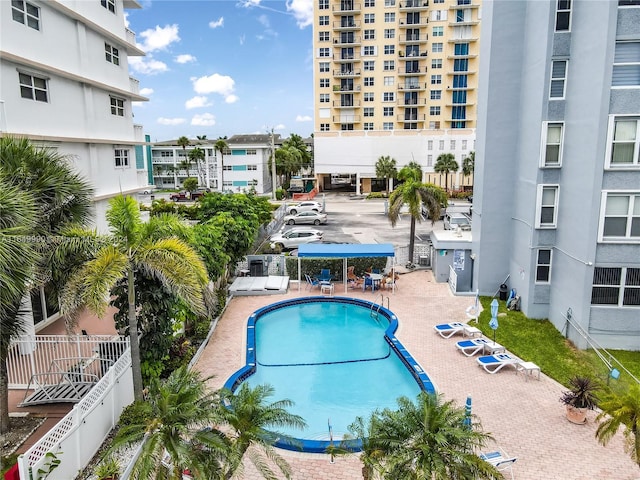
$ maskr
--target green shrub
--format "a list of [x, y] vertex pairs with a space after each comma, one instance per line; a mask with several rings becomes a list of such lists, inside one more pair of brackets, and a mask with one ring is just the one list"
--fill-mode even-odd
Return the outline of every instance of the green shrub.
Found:
[[369, 199], [374, 199], [387, 198], [387, 194], [384, 192], [372, 192], [368, 194], [366, 198]]
[[[327, 268], [330, 269], [333, 278], [337, 280], [341, 280], [344, 274], [343, 265], [343, 260], [334, 258], [308, 259], [304, 258], [301, 264], [301, 279], [307, 274], [313, 277], [319, 275], [321, 269]], [[368, 268], [374, 268], [382, 271], [386, 267], [387, 257], [362, 257], [360, 258], [348, 258], [348, 266], [354, 266], [355, 275], [362, 276]], [[286, 256], [285, 260], [288, 275], [292, 278], [297, 278], [298, 274], [298, 257]]]
[[276, 198], [277, 200], [281, 200], [286, 196], [286, 192], [284, 189], [280, 188], [279, 187], [276, 191]]
[[143, 400], [139, 401], [136, 401], [124, 408], [120, 416], [119, 423], [120, 427], [131, 426], [129, 425], [139, 424], [140, 419], [144, 419], [151, 418], [151, 414], [148, 403]]

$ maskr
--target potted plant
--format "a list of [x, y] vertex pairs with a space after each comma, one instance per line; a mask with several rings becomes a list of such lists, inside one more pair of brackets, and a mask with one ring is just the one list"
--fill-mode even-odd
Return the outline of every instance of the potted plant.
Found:
[[586, 411], [594, 409], [597, 405], [598, 399], [595, 393], [598, 387], [594, 381], [588, 377], [574, 376], [569, 381], [570, 390], [564, 392], [559, 400], [566, 406], [567, 414], [567, 418], [571, 423], [582, 424], [586, 423]]
[[120, 472], [120, 467], [116, 459], [112, 456], [108, 456], [101, 461], [95, 469], [94, 473], [99, 480], [118, 480]]

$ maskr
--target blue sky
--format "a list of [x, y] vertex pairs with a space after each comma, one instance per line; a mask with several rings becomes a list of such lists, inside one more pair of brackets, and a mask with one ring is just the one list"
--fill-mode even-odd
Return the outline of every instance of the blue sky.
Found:
[[287, 138], [292, 132], [305, 137], [313, 133], [313, 81], [312, 32], [313, 0], [141, 0], [142, 9], [125, 11], [129, 28], [135, 32], [138, 45], [148, 54], [144, 57], [129, 57], [130, 73], [140, 81], [141, 94], [149, 98], [148, 102], [134, 103], [135, 124], [143, 124], [152, 141], [170, 140], [184, 135], [192, 139], [197, 135], [206, 135], [210, 139], [237, 134], [276, 132]]

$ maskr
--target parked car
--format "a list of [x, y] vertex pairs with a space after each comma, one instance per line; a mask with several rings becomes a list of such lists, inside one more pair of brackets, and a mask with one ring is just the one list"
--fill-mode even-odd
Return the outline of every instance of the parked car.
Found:
[[169, 198], [173, 201], [195, 201], [199, 199], [207, 193], [211, 191], [209, 188], [203, 187], [199, 187], [196, 191], [192, 192], [180, 191], [181, 192], [172, 193]]
[[311, 224], [318, 225], [327, 223], [327, 214], [321, 213], [314, 211], [303, 211], [296, 214], [287, 215], [283, 218], [283, 222], [290, 225], [301, 224]]
[[276, 234], [270, 237], [271, 248], [295, 248], [301, 244], [322, 241], [323, 232], [318, 230], [310, 229], [293, 228], [284, 232]]
[[306, 211], [310, 211], [321, 212], [323, 208], [321, 203], [313, 201], [304, 201], [287, 207], [287, 214], [295, 215], [300, 212]]
[[[441, 204], [440, 209], [440, 213], [439, 220], [443, 220], [445, 216], [446, 212], [447, 205]], [[421, 206], [421, 211], [422, 215], [425, 219], [429, 219], [429, 215], [428, 211], [424, 205]]]
[[465, 215], [457, 213], [452, 213], [450, 214], [445, 214], [444, 219], [444, 229], [447, 230], [455, 229], [459, 227], [463, 230], [470, 230], [471, 226], [469, 218]]
[[288, 194], [300, 193], [304, 193], [304, 188], [301, 186], [292, 186], [287, 189]]

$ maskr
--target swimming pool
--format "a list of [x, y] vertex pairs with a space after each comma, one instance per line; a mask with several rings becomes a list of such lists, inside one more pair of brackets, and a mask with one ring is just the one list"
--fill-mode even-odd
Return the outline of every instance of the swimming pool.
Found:
[[[309, 426], [303, 431], [295, 430], [282, 432], [300, 440], [304, 452], [324, 452], [330, 442], [329, 429], [331, 423], [333, 440], [339, 440], [357, 416], [367, 417], [376, 408], [396, 408], [396, 398], [403, 395], [413, 398], [422, 390], [434, 393], [435, 389], [430, 379], [394, 335], [398, 325], [397, 317], [389, 310], [365, 300], [342, 297], [308, 297], [277, 302], [258, 310], [249, 317], [247, 328], [246, 365], [227, 380], [224, 387], [235, 390], [244, 380], [253, 386], [266, 383], [274, 386], [275, 394], [271, 400], [290, 399], [296, 404], [288, 410], [303, 417]], [[298, 450], [283, 441], [278, 447]]]

